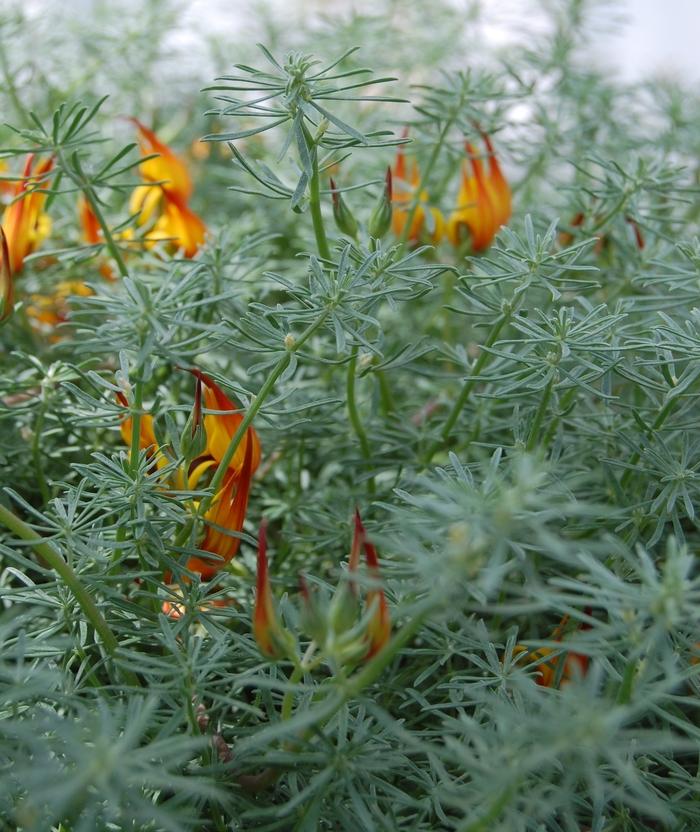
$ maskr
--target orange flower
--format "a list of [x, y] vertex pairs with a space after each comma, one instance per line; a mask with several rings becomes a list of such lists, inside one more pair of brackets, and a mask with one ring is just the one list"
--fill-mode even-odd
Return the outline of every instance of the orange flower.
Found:
[[204, 538], [199, 547], [203, 551], [216, 555], [220, 560], [206, 559], [195, 556], [190, 558], [187, 563], [187, 568], [191, 571], [197, 572], [206, 580], [210, 579], [234, 557], [240, 545], [240, 538], [235, 534], [242, 531], [246, 513], [253, 470], [254, 442], [251, 438], [251, 427], [241, 444], [245, 446], [243, 465], [239, 474], [232, 468], [228, 469], [222, 488], [215, 496], [211, 506], [205, 514], [204, 519], [207, 526]]
[[[207, 581], [223, 568], [237, 553], [240, 543], [239, 534], [242, 530], [247, 508], [252, 477], [260, 462], [261, 450], [257, 434], [253, 428], [249, 427], [229, 464], [221, 487], [215, 495], [203, 517], [205, 525], [204, 537], [197, 548], [215, 555], [216, 559], [197, 556], [190, 557], [186, 567]], [[200, 385], [204, 385], [204, 399], [207, 410], [219, 412], [205, 414], [203, 420], [206, 442], [205, 452], [191, 463], [183, 464], [171, 475], [171, 487], [180, 490], [193, 490], [197, 488], [204, 475], [217, 469], [231, 440], [244, 418], [234, 404], [211, 378], [197, 369], [190, 369], [197, 380], [198, 390], [195, 399], [196, 404], [200, 394]], [[165, 453], [159, 450], [151, 414], [142, 414], [140, 422], [139, 445], [141, 449], [151, 449], [158, 469], [165, 467], [169, 461]], [[122, 438], [127, 445], [131, 445], [132, 418], [126, 416], [121, 425]], [[122, 393], [116, 395], [123, 406], [129, 404]]]
[[[554, 648], [544, 647], [531, 650], [519, 643], [513, 650], [514, 657], [524, 655], [527, 663], [536, 663], [537, 677], [536, 684], [545, 687], [554, 687], [559, 666], [563, 661], [563, 668], [561, 672], [560, 684], [570, 683], [575, 678], [584, 676], [587, 671], [589, 663], [589, 657], [580, 653], [559, 651]], [[551, 638], [556, 641], [561, 641], [561, 637], [570, 617], [566, 614], [552, 634]], [[583, 624], [578, 629], [588, 629], [590, 625]]]
[[34, 154], [28, 154], [26, 161], [22, 179], [18, 181], [14, 189], [14, 201], [4, 209], [1, 223], [7, 239], [10, 266], [14, 275], [22, 270], [24, 259], [36, 249], [40, 243], [50, 233], [50, 220], [47, 214], [42, 211], [47, 195], [39, 189], [53, 165], [53, 160], [49, 158], [40, 161], [33, 171]]
[[37, 329], [50, 334], [50, 340], [57, 341], [61, 337], [52, 331], [60, 324], [68, 320], [69, 312], [69, 296], [76, 296], [86, 297], [93, 294], [92, 290], [82, 281], [60, 281], [55, 286], [54, 290], [49, 294], [31, 294], [26, 309], [27, 316], [35, 323]]
[[[393, 203], [392, 228], [395, 235], [400, 238], [404, 233], [416, 194], [420, 186], [421, 178], [417, 162], [413, 159], [409, 165], [406, 159], [404, 146], [400, 144], [392, 171], [393, 189]], [[417, 242], [424, 237], [434, 244], [439, 243], [444, 233], [445, 222], [442, 213], [436, 208], [426, 206], [429, 196], [427, 190], [421, 188], [418, 203], [405, 239], [410, 242]], [[407, 136], [406, 130], [403, 137]]]
[[206, 226], [199, 216], [193, 212], [179, 196], [165, 192], [160, 216], [147, 236], [147, 247], [152, 247], [158, 240], [171, 240], [178, 249], [182, 249], [185, 257], [192, 258], [204, 242], [206, 233]]
[[489, 136], [481, 133], [487, 149], [489, 161], [488, 172], [484, 168], [484, 164], [474, 146], [468, 141], [465, 146], [471, 168], [470, 172], [465, 161], [462, 167], [461, 182], [457, 202], [457, 208], [449, 218], [447, 226], [447, 236], [455, 247], [459, 246], [463, 241], [465, 233], [469, 235], [472, 251], [479, 252], [488, 248], [499, 228], [509, 220], [511, 213], [511, 194], [509, 186], [502, 173]]
[[149, 184], [136, 187], [130, 197], [129, 208], [132, 214], [137, 215], [137, 225], [150, 226], [145, 245], [149, 248], [164, 240], [172, 241], [175, 247], [183, 249], [185, 257], [193, 257], [205, 240], [206, 226], [200, 217], [191, 210], [187, 204], [193, 190], [192, 182], [185, 162], [157, 137], [155, 133], [135, 119], [131, 119], [138, 129], [140, 147], [144, 157], [157, 152], [157, 157], [144, 161], [140, 166], [141, 177]]
[[262, 653], [271, 658], [278, 658], [284, 653], [281, 648], [279, 634], [281, 630], [276, 614], [270, 584], [266, 548], [266, 533], [267, 523], [263, 521], [260, 528], [257, 561], [256, 595], [252, 627], [254, 637]]
[[161, 188], [168, 193], [173, 193], [185, 201], [189, 199], [193, 190], [193, 184], [186, 164], [182, 158], [173, 152], [169, 146], [159, 140], [156, 134], [135, 118], [129, 119], [136, 127], [138, 131], [138, 139], [141, 152], [144, 157], [154, 154], [158, 155], [143, 162], [140, 166], [140, 172], [143, 179], [150, 182], [159, 183]]

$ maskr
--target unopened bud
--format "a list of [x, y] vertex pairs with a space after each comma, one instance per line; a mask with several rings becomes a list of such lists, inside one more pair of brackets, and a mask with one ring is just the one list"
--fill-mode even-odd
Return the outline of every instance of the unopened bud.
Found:
[[12, 268], [10, 260], [9, 248], [5, 234], [1, 226], [0, 228], [0, 323], [4, 323], [12, 314], [14, 306], [14, 286]]
[[392, 177], [391, 168], [389, 167], [386, 174], [384, 187], [382, 193], [371, 214], [368, 225], [368, 229], [370, 236], [376, 239], [381, 239], [388, 231], [391, 225], [392, 217]]
[[331, 177], [330, 182], [334, 220], [339, 230], [343, 233], [353, 238], [357, 237], [358, 226], [353, 214], [347, 206], [340, 191], [336, 187], [334, 180]]
[[257, 573], [256, 596], [252, 627], [254, 637], [262, 653], [270, 658], [276, 659], [284, 657], [286, 651], [285, 646], [290, 634], [283, 629], [278, 619], [274, 604], [269, 580], [267, 554], [266, 535], [267, 523], [263, 520], [260, 528], [257, 561]]
[[180, 449], [185, 459], [191, 461], [204, 454], [207, 446], [207, 437], [202, 416], [202, 380], [196, 376], [195, 381], [195, 393], [193, 409], [188, 418], [180, 438]]
[[283, 342], [286, 350], [290, 351], [294, 349], [296, 345], [296, 340], [294, 336], [290, 333], [286, 334]]

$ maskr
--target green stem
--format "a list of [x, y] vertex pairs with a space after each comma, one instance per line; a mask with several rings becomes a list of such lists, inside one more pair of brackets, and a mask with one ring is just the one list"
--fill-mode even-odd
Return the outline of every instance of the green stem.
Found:
[[[356, 344], [352, 349], [351, 356], [348, 366], [346, 386], [346, 390], [347, 404], [350, 422], [358, 439], [363, 456], [368, 464], [371, 460], [371, 450], [368, 438], [358, 410], [355, 395], [356, 370], [358, 349]], [[373, 475], [368, 478], [368, 490], [370, 494], [375, 494], [375, 485]]]
[[[119, 646], [116, 637], [91, 596], [73, 569], [52, 545], [38, 537], [35, 531], [4, 505], [0, 504], [0, 522], [21, 539], [29, 542], [35, 551], [59, 576], [71, 592], [87, 618], [100, 638], [106, 651], [110, 656], [114, 656]], [[122, 668], [122, 674], [128, 684], [138, 687], [140, 682], [131, 671]]]
[[116, 244], [96, 198], [91, 185], [82, 185], [81, 188], [86, 199], [101, 228], [106, 246], [115, 262], [122, 277], [128, 277], [129, 273], [121, 254], [120, 250]]
[[312, 176], [309, 185], [309, 204], [318, 251], [321, 258], [325, 260], [330, 260], [331, 256], [330, 250], [325, 230], [321, 207], [320, 192], [320, 179], [318, 167], [317, 147], [313, 147], [312, 152]]
[[626, 666], [617, 696], [617, 703], [621, 705], [629, 704], [631, 700], [637, 669], [637, 660], [630, 660]]
[[572, 387], [563, 394], [560, 401], [559, 412], [551, 421], [543, 440], [542, 445], [546, 447], [550, 443], [560, 421], [562, 416], [566, 413], [577, 392], [578, 388]]
[[421, 175], [420, 181], [414, 192], [406, 221], [399, 240], [400, 247], [398, 256], [400, 256], [406, 244], [408, 235], [420, 202], [420, 196], [429, 178], [436, 163], [448, 132], [454, 121], [455, 116], [451, 115], [446, 121], [439, 135], [436, 143]]
[[209, 487], [211, 493], [200, 501], [196, 513], [191, 522], [185, 525], [174, 543], [179, 546], [183, 545], [196, 525], [196, 521], [206, 513], [224, 478], [229, 465], [248, 428], [264, 403], [279, 378], [287, 368], [291, 360], [291, 354], [299, 350], [308, 339], [321, 327], [329, 313], [327, 308], [321, 314], [282, 355], [261, 388], [232, 437], [213, 476]]
[[96, 218], [101, 228], [106, 246], [115, 262], [122, 277], [128, 277], [129, 273], [119, 250], [116, 244], [96, 198], [92, 185], [82, 174], [67, 163], [62, 149], [60, 147], [55, 149], [61, 164], [61, 168], [83, 194]]
[[625, 192], [618, 201], [608, 213], [604, 217], [594, 224], [595, 225], [586, 232], [589, 234], [594, 234], [605, 226], [612, 218], [623, 210], [631, 195], [626, 193]]
[[303, 675], [304, 669], [303, 663], [299, 662], [295, 667], [289, 679], [288, 683], [290, 687], [284, 694], [281, 711], [281, 718], [283, 722], [291, 718], [294, 699], [294, 691], [292, 687], [300, 681]]
[[403, 647], [416, 635], [437, 605], [434, 601], [422, 607], [409, 621], [404, 624], [375, 656], [367, 663], [363, 669], [355, 674], [349, 681], [343, 696], [343, 703], [357, 696], [366, 688], [375, 682]]
[[134, 402], [132, 410], [132, 418], [131, 443], [129, 465], [131, 475], [135, 476], [138, 469], [140, 454], [140, 441], [141, 425], [143, 402], [143, 383], [140, 378], [135, 381], [134, 388]]
[[510, 315], [505, 313], [497, 318], [487, 338], [482, 347], [471, 374], [465, 383], [443, 427], [440, 439], [435, 441], [429, 448], [425, 460], [425, 465], [429, 465], [433, 457], [448, 441], [451, 433], [472, 391], [479, 379], [480, 374], [490, 357], [487, 349], [493, 346], [505, 324], [509, 321]]
[[[650, 437], [652, 433], [660, 428], [674, 407], [675, 399], [670, 399], [659, 413], [648, 434]], [[622, 487], [627, 486], [635, 472], [632, 467], [638, 463], [641, 457], [641, 451], [635, 451], [630, 458], [628, 464], [628, 468], [622, 477], [620, 483]]]
[[32, 441], [32, 455], [36, 477], [39, 488], [44, 504], [48, 503], [51, 497], [43, 467], [41, 456], [41, 449], [40, 440], [41, 440], [46, 407], [46, 402], [42, 400], [41, 404], [34, 427], [34, 431]]
[[533, 451], [539, 443], [539, 435], [543, 419], [547, 411], [552, 392], [554, 381], [552, 377], [546, 386], [532, 424], [526, 446], [527, 451]]
[[380, 403], [383, 416], [389, 416], [394, 410], [394, 403], [391, 390], [385, 371], [381, 370], [377, 370], [375, 373], [379, 387]]

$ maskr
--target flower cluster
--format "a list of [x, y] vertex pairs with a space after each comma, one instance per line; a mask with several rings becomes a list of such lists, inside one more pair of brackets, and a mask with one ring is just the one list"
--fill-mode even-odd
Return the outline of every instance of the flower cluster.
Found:
[[[322, 656], [338, 664], [353, 663], [370, 658], [380, 651], [388, 641], [391, 633], [391, 622], [388, 604], [382, 587], [377, 550], [368, 538], [358, 510], [354, 518], [354, 534], [349, 558], [347, 575], [341, 581], [329, 603], [324, 604], [309, 588], [305, 579], [301, 578], [302, 609], [300, 619], [305, 629]], [[276, 610], [270, 583], [267, 553], [267, 527], [264, 521], [260, 528], [257, 567], [257, 583], [255, 607], [253, 615], [253, 633], [262, 654], [274, 659], [285, 657], [295, 659], [294, 637], [282, 624]], [[362, 550], [365, 555], [369, 583], [362, 610], [359, 603], [359, 571]]]
[[[186, 492], [198, 490], [209, 473], [215, 476], [225, 457], [228, 448], [244, 417], [224, 392], [210, 377], [196, 369], [191, 369], [196, 379], [195, 403], [191, 421], [179, 443], [183, 454], [182, 459], [173, 459], [170, 448], [157, 441], [152, 414], [142, 414], [139, 423], [138, 445], [141, 450], [145, 450], [157, 470], [163, 470], [169, 489]], [[208, 581], [227, 565], [237, 553], [248, 503], [251, 480], [260, 462], [261, 452], [259, 439], [253, 427], [248, 427], [232, 458], [228, 461], [220, 485], [202, 516], [205, 531], [198, 545], [201, 554], [191, 556], [186, 563], [186, 569]], [[123, 441], [131, 447], [133, 424], [132, 416], [127, 416], [122, 421], [121, 430]], [[118, 393], [119, 402], [126, 408], [129, 404], [125, 393]], [[193, 513], [199, 514], [200, 504], [195, 500], [192, 504]], [[202, 412], [202, 392], [206, 414]]]
[[[561, 686], [585, 675], [588, 669], [589, 661], [589, 656], [574, 651], [562, 652], [559, 648], [545, 646], [531, 650], [522, 644], [517, 644], [512, 651], [515, 658], [522, 657], [528, 667], [534, 665], [537, 675], [536, 681], [537, 685], [549, 688]], [[569, 617], [565, 615], [551, 635], [550, 640], [560, 642], [568, 624]], [[579, 630], [589, 629], [589, 625], [581, 624]]]
[[184, 257], [192, 258], [205, 240], [206, 227], [201, 218], [190, 209], [188, 203], [193, 191], [193, 185], [185, 162], [160, 140], [154, 132], [135, 119], [131, 119], [137, 129], [141, 152], [144, 159], [139, 168], [144, 183], [136, 188], [131, 195], [129, 205], [131, 213], [136, 216], [136, 224], [147, 232], [146, 245], [149, 249], [161, 241], [168, 241], [176, 249], [182, 249]]
[[[456, 248], [462, 249], [466, 244], [473, 253], [483, 252], [489, 247], [500, 227], [508, 222], [512, 208], [511, 190], [503, 174], [490, 137], [480, 130], [485, 152], [481, 154], [471, 142], [465, 142], [466, 158], [461, 167], [461, 179], [454, 210], [446, 217], [440, 209], [431, 203], [430, 195], [416, 159], [408, 156], [404, 143], [399, 146], [393, 166], [388, 169], [383, 190], [369, 220], [367, 228], [371, 237], [381, 238], [391, 229], [397, 238], [412, 244], [425, 243], [437, 245], [445, 238]], [[330, 181], [334, 218], [340, 231], [352, 237], [357, 237], [358, 225], [332, 178]], [[402, 138], [407, 139], [408, 134], [406, 130]]]
[[23, 270], [25, 258], [34, 252], [42, 241], [48, 236], [51, 230], [51, 222], [47, 213], [43, 210], [47, 196], [44, 186], [53, 166], [53, 159], [49, 157], [35, 162], [34, 154], [28, 154], [21, 179], [17, 181], [12, 190], [12, 202], [5, 208], [0, 224], [7, 240], [10, 270], [14, 276]]

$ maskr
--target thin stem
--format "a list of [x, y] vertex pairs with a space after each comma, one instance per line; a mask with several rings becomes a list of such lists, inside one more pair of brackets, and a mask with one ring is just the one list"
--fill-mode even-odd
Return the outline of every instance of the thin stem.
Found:
[[295, 667], [288, 681], [289, 689], [285, 692], [282, 704], [281, 713], [281, 718], [283, 722], [291, 718], [294, 699], [294, 691], [292, 687], [300, 681], [303, 675], [304, 669], [303, 663], [299, 662]]
[[542, 442], [542, 446], [548, 446], [553, 436], [562, 417], [567, 411], [577, 392], [578, 388], [572, 387], [561, 396], [559, 411], [551, 421]]
[[425, 460], [425, 465], [429, 465], [433, 457], [448, 441], [452, 431], [472, 391], [479, 379], [480, 375], [490, 356], [487, 350], [494, 344], [504, 326], [511, 316], [503, 313], [496, 320], [487, 338], [482, 347], [471, 374], [465, 383], [447, 418], [441, 433], [441, 438], [433, 443], [428, 450]]
[[82, 190], [85, 197], [89, 204], [91, 209], [101, 228], [106, 246], [115, 262], [122, 277], [128, 277], [129, 273], [121, 254], [120, 250], [116, 244], [96, 198], [92, 185], [82, 185]]
[[309, 185], [309, 204], [318, 251], [321, 258], [325, 260], [329, 260], [331, 256], [330, 250], [325, 230], [321, 207], [320, 192], [320, 179], [318, 167], [317, 147], [312, 148], [312, 176]]
[[437, 606], [439, 602], [431, 601], [411, 617], [394, 635], [385, 645], [365, 666], [350, 679], [344, 692], [342, 701], [338, 708], [348, 700], [357, 696], [367, 687], [375, 682], [403, 647], [414, 637]]
[[617, 697], [617, 703], [621, 705], [629, 704], [631, 700], [638, 664], [636, 660], [632, 659], [627, 662]]
[[539, 435], [543, 420], [548, 408], [551, 397], [554, 382], [554, 378], [551, 378], [546, 386], [532, 424], [527, 442], [526, 449], [532, 452], [539, 443]]
[[384, 416], [389, 416], [394, 410], [394, 405], [393, 396], [391, 390], [385, 371], [381, 370], [377, 370], [375, 373], [378, 383], [381, 409]]
[[[83, 585], [74, 570], [51, 544], [37, 536], [35, 531], [8, 508], [0, 503], [0, 522], [20, 538], [30, 543], [35, 551], [59, 576], [71, 592], [87, 618], [100, 638], [106, 652], [113, 657], [119, 647], [117, 639], [89, 592]], [[138, 688], [140, 682], [130, 670], [121, 669], [125, 682]]]
[[[357, 436], [364, 459], [369, 463], [372, 456], [369, 441], [357, 407], [355, 396], [355, 386], [358, 348], [356, 344], [352, 349], [350, 360], [348, 364], [346, 387], [346, 395], [349, 418], [354, 431]], [[375, 485], [373, 475], [368, 478], [368, 490], [370, 494], [375, 494]]]
[[298, 351], [309, 338], [321, 327], [329, 312], [326, 308], [321, 314], [282, 355], [251, 404], [229, 443], [213, 476], [209, 487], [211, 493], [200, 501], [195, 515], [190, 523], [186, 524], [176, 540], [176, 545], [183, 545], [196, 525], [196, 521], [206, 513], [223, 480], [229, 465], [248, 428], [272, 390], [276, 382], [289, 365], [292, 353]]
[[58, 147], [56, 151], [61, 163], [61, 167], [71, 180], [82, 192], [101, 228], [106, 246], [115, 262], [122, 277], [128, 277], [129, 273], [119, 250], [116, 244], [96, 198], [94, 190], [90, 182], [82, 175], [67, 163], [62, 149]]
[[[670, 399], [660, 411], [651, 428], [648, 435], [651, 436], [652, 433], [660, 428], [674, 407], [675, 399]], [[620, 483], [622, 487], [627, 486], [635, 472], [632, 467], [638, 463], [641, 457], [641, 451], [635, 451], [630, 458], [628, 464], [628, 468], [622, 477]]]
[[143, 399], [143, 383], [140, 378], [135, 381], [134, 388], [134, 403], [132, 411], [132, 419], [131, 442], [129, 465], [131, 475], [135, 476], [138, 469], [140, 454], [140, 440]]
[[35, 422], [32, 443], [32, 455], [37, 482], [44, 504], [48, 503], [51, 497], [43, 467], [41, 455], [41, 440], [46, 408], [46, 403], [43, 399]]
[[404, 227], [399, 240], [400, 247], [398, 257], [404, 249], [417, 210], [420, 203], [420, 195], [434, 168], [447, 135], [453, 123], [455, 116], [451, 115], [446, 121], [433, 148], [432, 152], [423, 170], [419, 183], [415, 189]]

